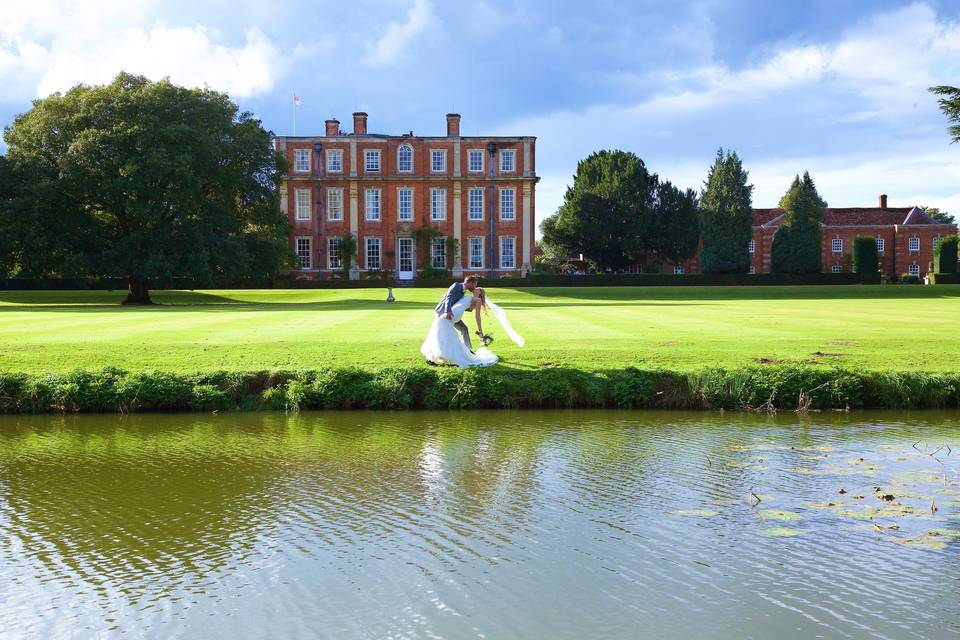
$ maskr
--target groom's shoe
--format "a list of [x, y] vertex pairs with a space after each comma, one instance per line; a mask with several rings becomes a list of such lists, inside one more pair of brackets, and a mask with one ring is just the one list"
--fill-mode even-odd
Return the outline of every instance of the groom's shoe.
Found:
[[433, 366], [437, 366], [439, 365], [435, 362], [431, 360], [427, 359], [426, 362], [428, 365]]

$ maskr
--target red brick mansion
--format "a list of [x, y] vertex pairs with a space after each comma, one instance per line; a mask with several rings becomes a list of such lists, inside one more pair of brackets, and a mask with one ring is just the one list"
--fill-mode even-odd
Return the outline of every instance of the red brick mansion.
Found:
[[[957, 234], [957, 225], [938, 223], [918, 207], [887, 207], [887, 195], [880, 195], [878, 207], [826, 208], [823, 212], [821, 236], [822, 271], [838, 273], [851, 271], [853, 243], [854, 237], [863, 236], [875, 238], [882, 264], [881, 273], [898, 275], [909, 273], [922, 276], [927, 273], [929, 263], [933, 261], [934, 248], [941, 238]], [[753, 235], [749, 245], [751, 260], [751, 273], [766, 273], [771, 271], [771, 247], [773, 238], [783, 220], [784, 210], [777, 208], [767, 209], [754, 209]], [[699, 273], [699, 253], [694, 258], [666, 269], [676, 273]]]
[[[290, 168], [281, 186], [281, 205], [292, 225], [290, 244], [300, 261], [299, 277], [322, 278], [343, 272], [338, 249], [341, 239], [352, 234], [357, 240], [356, 264], [350, 265], [350, 277], [358, 280], [363, 272], [388, 270], [401, 280], [413, 279], [418, 269], [427, 266], [451, 270], [455, 278], [469, 272], [487, 275], [525, 274], [531, 269], [535, 232], [535, 137], [460, 136], [460, 114], [446, 114], [446, 136], [390, 135], [367, 133], [367, 113], [353, 113], [353, 132], [341, 132], [339, 120], [326, 120], [325, 136], [276, 137], [276, 149], [286, 157]], [[430, 238], [429, 256], [419, 255], [414, 231], [428, 226], [440, 233]], [[448, 256], [448, 236], [459, 240], [459, 252]]]

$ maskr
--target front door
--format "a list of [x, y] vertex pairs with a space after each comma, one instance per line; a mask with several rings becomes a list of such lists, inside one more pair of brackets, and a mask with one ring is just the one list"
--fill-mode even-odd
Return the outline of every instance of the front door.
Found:
[[409, 237], [402, 237], [398, 239], [398, 248], [397, 252], [398, 258], [398, 279], [403, 280], [412, 280], [414, 276], [413, 243], [413, 239]]

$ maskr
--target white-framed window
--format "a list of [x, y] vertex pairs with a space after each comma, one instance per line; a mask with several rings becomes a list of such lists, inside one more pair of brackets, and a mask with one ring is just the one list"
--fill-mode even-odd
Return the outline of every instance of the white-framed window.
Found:
[[365, 245], [366, 247], [365, 261], [366, 269], [381, 269], [381, 239], [378, 237], [367, 237]]
[[832, 273], [842, 273], [843, 269], [842, 265], [836, 263], [832, 265], [831, 270]]
[[920, 239], [916, 236], [911, 236], [908, 241], [908, 246], [909, 252], [920, 252]]
[[516, 169], [516, 151], [513, 149], [505, 149], [500, 151], [500, 172], [514, 172]]
[[515, 253], [515, 237], [500, 237], [500, 268], [505, 270], [516, 268]]
[[340, 255], [341, 237], [327, 237], [327, 264], [329, 270], [337, 270], [342, 269], [342, 263]]
[[328, 221], [343, 221], [343, 188], [327, 188], [327, 217]]
[[310, 173], [310, 159], [311, 153], [309, 149], [294, 149], [294, 171], [300, 173]]
[[381, 160], [381, 154], [380, 150], [371, 150], [369, 149], [364, 151], [365, 163], [365, 172], [380, 172]]
[[469, 237], [469, 269], [484, 269], [484, 237]]
[[311, 216], [312, 198], [310, 189], [295, 189], [295, 216], [296, 220], [301, 221], [310, 220]]
[[932, 249], [935, 251], [942, 241], [944, 236], [938, 235], [933, 238], [932, 243]]
[[756, 272], [756, 267], [753, 265], [751, 265], [748, 272], [750, 274], [755, 274]]
[[365, 219], [368, 221], [381, 221], [381, 190], [376, 188], [370, 188], [365, 190]]
[[877, 251], [879, 254], [883, 254], [885, 251], [885, 240], [882, 236], [878, 235], [875, 239]]
[[468, 172], [479, 173], [483, 173], [484, 151], [481, 149], [470, 149], [468, 152]]
[[398, 189], [397, 194], [397, 209], [399, 221], [413, 221], [413, 188], [403, 187]]
[[468, 189], [468, 220], [476, 221], [483, 220], [484, 198], [484, 189], [479, 187], [478, 187]]
[[756, 248], [756, 244], [755, 240], [751, 239], [748, 243], [748, 253], [752, 255], [755, 254]]
[[413, 172], [413, 150], [411, 144], [404, 143], [398, 148], [397, 161], [397, 168], [398, 172], [404, 173]]
[[515, 189], [511, 188], [504, 188], [500, 190], [500, 220], [515, 220]]
[[442, 173], [446, 171], [446, 150], [431, 150], [431, 172], [436, 173]]
[[679, 275], [684, 274], [685, 272], [683, 265], [678, 264], [674, 266], [673, 271], [674, 274]]
[[296, 237], [296, 254], [299, 260], [301, 270], [308, 270], [312, 268], [312, 237]]
[[908, 273], [919, 276], [920, 272], [920, 267], [918, 263], [915, 262], [908, 266]]
[[431, 246], [431, 263], [432, 267], [442, 269], [446, 267], [446, 238], [442, 237], [434, 237]]
[[842, 238], [834, 238], [831, 242], [831, 248], [833, 253], [843, 253], [843, 242]]
[[343, 151], [339, 149], [331, 149], [326, 151], [327, 165], [327, 173], [338, 173], [343, 171]]
[[441, 188], [431, 188], [431, 220], [446, 220], [446, 190]]

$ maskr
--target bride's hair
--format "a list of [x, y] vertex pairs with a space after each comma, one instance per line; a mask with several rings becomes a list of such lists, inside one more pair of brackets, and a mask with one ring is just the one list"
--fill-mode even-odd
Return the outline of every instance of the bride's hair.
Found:
[[474, 299], [474, 304], [479, 303], [481, 309], [488, 313], [489, 309], [489, 305], [488, 307], [485, 291], [483, 288], [478, 286], [474, 289], [473, 293]]

